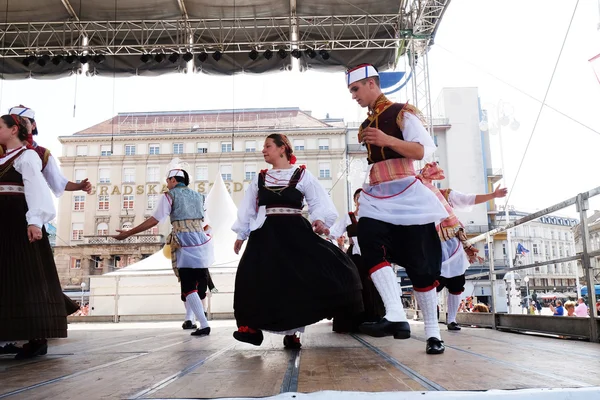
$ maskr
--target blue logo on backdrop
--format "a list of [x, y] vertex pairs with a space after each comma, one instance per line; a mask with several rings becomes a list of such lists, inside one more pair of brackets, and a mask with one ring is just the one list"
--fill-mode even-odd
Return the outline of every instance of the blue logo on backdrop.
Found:
[[379, 72], [380, 83], [382, 91], [386, 96], [390, 95], [400, 90], [407, 84], [410, 79], [412, 75], [412, 70], [408, 74], [405, 72], [390, 71], [388, 72]]

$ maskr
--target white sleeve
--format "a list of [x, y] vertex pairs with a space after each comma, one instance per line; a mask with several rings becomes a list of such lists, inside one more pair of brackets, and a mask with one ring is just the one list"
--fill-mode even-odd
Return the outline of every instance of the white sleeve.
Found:
[[331, 199], [323, 187], [310, 171], [305, 170], [303, 175], [297, 186], [298, 189], [304, 194], [308, 207], [310, 220], [312, 221], [321, 220], [328, 228], [332, 226], [338, 218], [338, 214]]
[[431, 136], [427, 131], [419, 118], [408, 112], [404, 112], [404, 126], [402, 129], [402, 134], [405, 141], [420, 143], [424, 148], [424, 153], [423, 160], [427, 159], [432, 156], [436, 149], [436, 146]]
[[158, 204], [153, 212], [152, 217], [156, 219], [158, 222], [162, 222], [166, 218], [170, 216], [172, 207], [172, 201], [170, 196], [166, 192], [160, 198]]
[[336, 239], [345, 235], [347, 226], [351, 224], [351, 222], [350, 218], [346, 213], [345, 218], [339, 218], [337, 222], [330, 228], [330, 236], [334, 239]]
[[35, 151], [31, 150], [26, 150], [22, 155], [18, 157], [14, 164], [15, 169], [22, 175], [24, 189], [28, 210], [26, 214], [26, 218], [28, 225], [34, 225], [40, 228], [46, 223], [51, 221], [56, 215], [52, 197], [47, 184], [41, 172], [42, 165], [40, 159]]
[[255, 176], [246, 190], [244, 197], [238, 209], [237, 219], [231, 229], [237, 233], [237, 240], [246, 240], [250, 234], [251, 230], [250, 226], [251, 222], [256, 219], [258, 212], [257, 213], [258, 190], [258, 175]]
[[58, 166], [54, 157], [50, 155], [47, 164], [42, 173], [48, 185], [56, 197], [60, 197], [64, 193], [66, 186], [69, 181], [61, 172]]
[[471, 211], [475, 203], [476, 194], [464, 194], [455, 190], [451, 190], [449, 197], [449, 204], [454, 208], [458, 210], [465, 211]]

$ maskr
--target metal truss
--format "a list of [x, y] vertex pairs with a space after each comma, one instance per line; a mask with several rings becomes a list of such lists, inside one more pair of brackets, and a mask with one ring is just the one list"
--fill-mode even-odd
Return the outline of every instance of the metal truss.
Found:
[[410, 43], [417, 54], [425, 54], [443, 12], [450, 0], [413, 0], [396, 14], [315, 16], [300, 16], [295, 13], [295, 6], [291, 15], [279, 17], [214, 19], [188, 19], [183, 0], [179, 1], [182, 18], [175, 20], [99, 21], [81, 21], [74, 13], [67, 0], [62, 0], [66, 8], [71, 10], [71, 20], [58, 22], [0, 23], [0, 52], [3, 57], [25, 57], [30, 55], [83, 54], [125, 55], [134, 54], [218, 50], [230, 52], [247, 52], [253, 49], [259, 50], [284, 48], [289, 51], [293, 49], [334, 50], [387, 49], [408, 48]]

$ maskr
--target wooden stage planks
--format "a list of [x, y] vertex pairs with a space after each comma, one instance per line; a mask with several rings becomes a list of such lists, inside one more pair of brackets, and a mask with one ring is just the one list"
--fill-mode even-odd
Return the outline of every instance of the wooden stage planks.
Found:
[[287, 390], [308, 393], [325, 390], [382, 392], [387, 391], [473, 390], [600, 386], [600, 378], [595, 374], [565, 374], [564, 371], [583, 371], [597, 368], [600, 351], [598, 344], [499, 332], [486, 329], [466, 328], [459, 332], [449, 332], [439, 324], [447, 349], [443, 355], [430, 356], [425, 354], [425, 340], [422, 323], [412, 323], [413, 337], [407, 340], [335, 334], [331, 332], [331, 324], [326, 322], [308, 327], [302, 338], [303, 348], [298, 352], [283, 349], [282, 336], [266, 333], [264, 343], [259, 347], [236, 342], [231, 335], [235, 327], [234, 321], [213, 321], [211, 336], [198, 338], [192, 337], [176, 323], [71, 324], [68, 339], [52, 341], [48, 355], [24, 362], [13, 361], [9, 356], [0, 356], [0, 398], [31, 399], [167, 398], [267, 397]]

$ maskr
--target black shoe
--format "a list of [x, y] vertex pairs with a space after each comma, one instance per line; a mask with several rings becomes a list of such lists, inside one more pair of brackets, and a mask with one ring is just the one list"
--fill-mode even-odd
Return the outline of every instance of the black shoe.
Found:
[[191, 333], [192, 336], [207, 336], [210, 334], [211, 328], [209, 327], [205, 327], [207, 328], [198, 329]]
[[382, 318], [379, 322], [371, 323], [364, 323], [359, 326], [359, 331], [370, 336], [377, 337], [392, 336], [396, 339], [406, 339], [410, 338], [410, 327], [409, 323], [405, 321], [397, 322], [391, 322], [384, 318]]
[[300, 339], [297, 335], [293, 334], [295, 335], [285, 335], [283, 340], [284, 348], [289, 349], [300, 349], [302, 345], [301, 344]]
[[427, 340], [426, 351], [427, 354], [440, 354], [444, 353], [445, 349], [444, 342], [434, 337], [432, 337]]
[[17, 354], [23, 348], [17, 347], [15, 343], [10, 343], [0, 347], [0, 355], [3, 354]]
[[233, 333], [233, 337], [237, 340], [243, 342], [255, 345], [256, 346], [260, 346], [264, 338], [263, 334], [261, 330], [257, 330], [254, 332], [250, 332], [247, 327], [241, 327]]
[[185, 330], [192, 329], [197, 329], [197, 328], [196, 324], [193, 324], [192, 321], [188, 320], [187, 320], [182, 324], [182, 328]]
[[447, 329], [450, 331], [460, 331], [461, 329], [461, 327], [455, 322], [451, 322], [451, 323], [447, 325]]
[[47, 343], [45, 340], [42, 342], [30, 342], [26, 344], [19, 350], [14, 358], [15, 360], [19, 360], [31, 358], [38, 356], [46, 355], [48, 348]]

